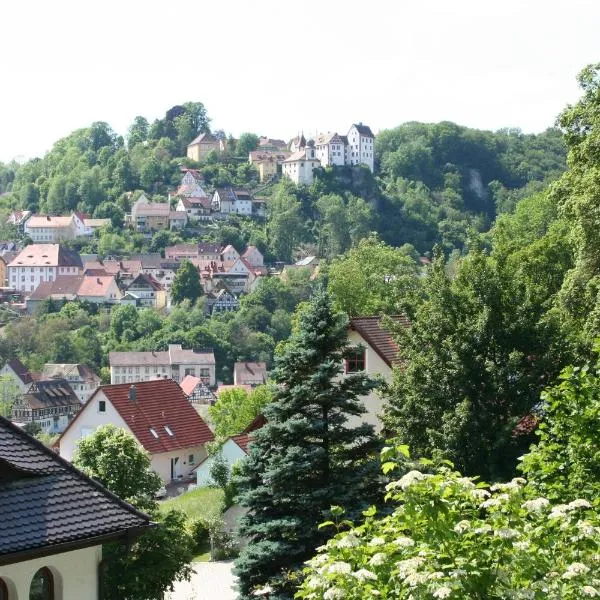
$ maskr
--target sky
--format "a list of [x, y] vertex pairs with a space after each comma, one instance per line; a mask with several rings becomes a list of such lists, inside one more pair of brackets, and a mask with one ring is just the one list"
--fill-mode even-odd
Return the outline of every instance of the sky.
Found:
[[495, 130], [504, 127], [518, 127], [527, 133], [539, 132], [553, 125], [560, 110], [580, 97], [575, 75], [587, 64], [600, 61], [600, 1], [591, 0], [302, 0], [293, 3], [288, 0], [105, 0], [101, 2], [58, 0], [6, 0], [0, 10], [0, 162], [42, 156], [60, 138], [95, 121], [106, 121], [123, 136], [137, 114], [152, 120], [162, 117], [171, 106], [188, 101], [204, 102], [213, 127], [237, 136], [244, 131], [288, 140], [302, 130], [309, 136], [320, 130], [346, 133], [353, 121], [368, 124], [374, 132], [410, 121], [437, 122], [445, 119], [470, 127]]

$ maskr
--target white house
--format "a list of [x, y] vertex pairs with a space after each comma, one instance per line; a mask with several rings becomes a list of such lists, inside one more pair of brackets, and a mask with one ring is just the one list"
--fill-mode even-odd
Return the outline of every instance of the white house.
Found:
[[213, 195], [211, 206], [212, 210], [224, 214], [237, 214], [247, 216], [252, 216], [252, 195], [246, 190], [239, 189], [235, 190], [230, 187], [225, 188], [220, 188], [216, 189]]
[[[398, 361], [398, 348], [390, 332], [382, 326], [381, 317], [376, 316], [358, 317], [350, 319], [348, 334], [348, 342], [357, 349], [352, 356], [344, 361], [344, 374], [364, 372], [372, 376], [381, 376], [388, 383], [392, 381], [394, 364]], [[367, 413], [357, 418], [356, 422], [364, 421], [374, 426], [377, 432], [381, 431], [382, 427], [380, 416], [384, 409], [384, 401], [375, 389], [370, 394], [363, 398]], [[393, 320], [408, 327], [408, 320], [402, 316], [393, 316]]]
[[11, 358], [0, 370], [0, 376], [5, 377], [15, 386], [15, 392], [19, 395], [24, 395], [29, 389], [33, 382], [33, 378], [30, 372], [18, 358]]
[[32, 215], [26, 222], [24, 226], [24, 233], [30, 237], [34, 242], [55, 243], [65, 240], [71, 240], [78, 236], [77, 230], [73, 216]]
[[284, 161], [282, 168], [283, 175], [287, 177], [295, 183], [309, 185], [314, 181], [313, 173], [314, 169], [321, 166], [320, 160], [317, 158], [313, 140], [309, 140], [305, 147], [301, 148]]
[[7, 266], [9, 287], [22, 292], [32, 292], [43, 282], [54, 281], [58, 275], [73, 276], [81, 275], [83, 268], [82, 262], [78, 253], [67, 249], [59, 244], [32, 244], [23, 249]]
[[111, 375], [111, 383], [115, 384], [148, 381], [161, 377], [171, 378], [177, 382], [189, 375], [200, 377], [209, 386], [215, 386], [215, 358], [212, 350], [197, 351], [184, 349], [180, 344], [170, 344], [167, 351], [135, 352], [109, 352], [109, 360]]
[[68, 464], [51, 450], [5, 419], [0, 416], [0, 463], [2, 467], [0, 478], [0, 504], [2, 511], [0, 522], [0, 599], [5, 600], [99, 600], [99, 576], [101, 572], [102, 544], [112, 542], [128, 544], [150, 525], [150, 518], [110, 493], [98, 483]]
[[206, 457], [205, 444], [214, 439], [212, 432], [196, 411], [178, 384], [171, 379], [157, 379], [133, 384], [102, 385], [89, 399], [78, 414], [69, 424], [58, 441], [60, 455], [67, 460], [71, 460], [78, 441], [94, 432], [101, 425], [112, 424], [131, 433], [151, 456], [151, 468], [167, 483], [187, 478], [196, 464]]
[[346, 159], [348, 140], [347, 136], [341, 136], [336, 133], [319, 134], [315, 141], [315, 147], [316, 155], [323, 167], [335, 165], [336, 166], [342, 166], [346, 164]]
[[353, 165], [362, 164], [367, 165], [372, 172], [374, 169], [374, 135], [368, 126], [358, 123], [351, 126], [347, 136], [348, 141], [347, 154], [347, 164]]
[[228, 438], [219, 451], [219, 453], [208, 456], [194, 468], [196, 476], [196, 482], [199, 487], [203, 487], [215, 484], [210, 474], [211, 468], [219, 454], [223, 457], [230, 470], [236, 462], [242, 459], [247, 455], [250, 439], [249, 434], [244, 433]]

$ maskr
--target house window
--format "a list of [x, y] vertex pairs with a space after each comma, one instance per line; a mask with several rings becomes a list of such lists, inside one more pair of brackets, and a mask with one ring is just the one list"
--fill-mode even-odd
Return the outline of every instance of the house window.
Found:
[[164, 428], [168, 435], [172, 437], [174, 436], [174, 434], [168, 425], [165, 425]]
[[366, 354], [365, 349], [360, 347], [354, 349], [350, 355], [346, 358], [345, 365], [345, 373], [352, 373], [361, 372], [365, 370], [366, 362]]
[[193, 464], [194, 462], [194, 456], [195, 455], [191, 454], [188, 457], [188, 464]]
[[54, 579], [52, 573], [47, 567], [43, 567], [35, 573], [30, 586], [29, 600], [54, 600], [55, 597], [54, 592]]
[[106, 401], [104, 400], [100, 400], [98, 404], [98, 411], [102, 413], [106, 412]]
[[151, 428], [149, 428], [150, 433], [152, 434], [154, 438], [158, 439], [159, 437], [159, 436], [155, 429]]

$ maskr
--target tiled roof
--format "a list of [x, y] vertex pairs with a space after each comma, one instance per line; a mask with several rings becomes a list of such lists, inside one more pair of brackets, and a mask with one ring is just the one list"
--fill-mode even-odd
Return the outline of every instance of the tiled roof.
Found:
[[263, 413], [258, 414], [254, 419], [242, 432], [242, 434], [248, 434], [261, 428], [268, 422]]
[[111, 366], [144, 366], [178, 364], [198, 364], [215, 365], [215, 358], [212, 350], [198, 351], [183, 349], [181, 345], [170, 345], [169, 350], [165, 351], [133, 352], [109, 352], [109, 362]]
[[267, 377], [267, 370], [265, 362], [236, 362], [234, 365], [234, 381], [240, 384], [251, 384], [253, 385], [266, 383]]
[[30, 300], [43, 300], [49, 297], [58, 298], [62, 298], [79, 297], [83, 299], [87, 297], [105, 297], [110, 286], [115, 280], [114, 275], [110, 275], [105, 272], [102, 274], [93, 274], [87, 270], [85, 275], [58, 275], [54, 281], [42, 282], [30, 295]]
[[231, 437], [232, 440], [242, 449], [244, 453], [248, 454], [248, 445], [252, 440], [251, 435], [243, 433], [245, 434], [239, 434]]
[[[147, 451], [153, 454], [198, 446], [214, 439], [212, 432], [193, 407], [179, 385], [171, 379], [159, 379], [151, 381], [139, 382], [134, 385], [128, 384], [121, 384], [101, 386], [90, 399], [89, 403], [100, 391], [104, 394], [121, 416], [134, 435]], [[131, 388], [135, 388], [135, 401], [130, 399]]]
[[27, 266], [73, 266], [82, 268], [82, 262], [78, 253], [67, 249], [58, 244], [31, 244], [22, 250], [9, 265], [14, 267]]
[[143, 202], [136, 205], [135, 212], [136, 216], [169, 216], [170, 211], [170, 207], [169, 203], [143, 203]]
[[34, 383], [30, 389], [22, 398], [22, 402], [27, 405], [32, 409], [41, 409], [74, 406], [73, 412], [77, 411], [81, 403], [68, 382], [64, 379], [53, 379], [51, 380], [40, 380]]
[[72, 216], [54, 216], [36, 215], [32, 215], [27, 222], [27, 229], [36, 228], [63, 228], [71, 226], [73, 220]]
[[133, 289], [139, 288], [140, 286], [144, 287], [148, 287], [155, 291], [159, 291], [163, 289], [162, 285], [153, 277], [151, 275], [143, 273], [139, 273], [135, 278], [129, 285], [127, 289], [131, 291]]
[[193, 375], [188, 375], [180, 382], [180, 386], [183, 392], [188, 396], [192, 393], [198, 384], [202, 383], [202, 381], [199, 377], [191, 376]]
[[7, 361], [7, 365], [11, 367], [11, 368], [23, 383], [26, 384], [31, 383], [33, 380], [31, 374], [27, 368], [19, 359], [15, 357]]
[[356, 128], [360, 135], [361, 135], [373, 138], [375, 137], [371, 130], [369, 126], [364, 125], [361, 123], [357, 124], [352, 125]]
[[217, 391], [217, 397], [222, 392], [237, 389], [241, 389], [249, 393], [252, 392], [252, 386], [247, 384], [243, 384], [233, 385], [227, 384], [223, 385], [223, 384], [218, 386]]
[[41, 379], [46, 379], [75, 377], [87, 382], [96, 383], [100, 383], [100, 377], [94, 373], [92, 369], [86, 365], [77, 363], [71, 364], [45, 363], [41, 375]]
[[189, 145], [188, 143], [188, 147], [196, 144], [203, 143], [218, 143], [218, 141], [212, 134], [208, 133], [202, 133], [196, 137]]
[[[381, 325], [381, 317], [377, 316], [370, 316], [368, 317], [358, 317], [350, 319], [350, 328], [354, 330], [361, 335], [361, 336], [390, 367], [398, 360], [398, 347], [389, 331], [385, 330]], [[408, 327], [409, 323], [407, 318], [401, 315], [398, 315], [390, 317], [396, 322]]]
[[78, 296], [83, 298], [88, 297], [105, 297], [111, 286], [113, 283], [113, 290], [116, 283], [114, 275], [93, 275], [89, 274], [82, 277], [81, 283], [77, 292]]
[[51, 554], [64, 548], [63, 544], [71, 544], [75, 547], [101, 543], [96, 538], [115, 539], [150, 524], [149, 517], [133, 508], [81, 473], [63, 459], [4, 418], [0, 417], [0, 516], [0, 564], [23, 558], [29, 553]]

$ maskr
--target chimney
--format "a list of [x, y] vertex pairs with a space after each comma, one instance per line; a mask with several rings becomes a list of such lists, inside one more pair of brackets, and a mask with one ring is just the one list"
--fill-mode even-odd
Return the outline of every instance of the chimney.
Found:
[[131, 385], [129, 391], [129, 400], [132, 402], [136, 402], [136, 387], [135, 385]]

